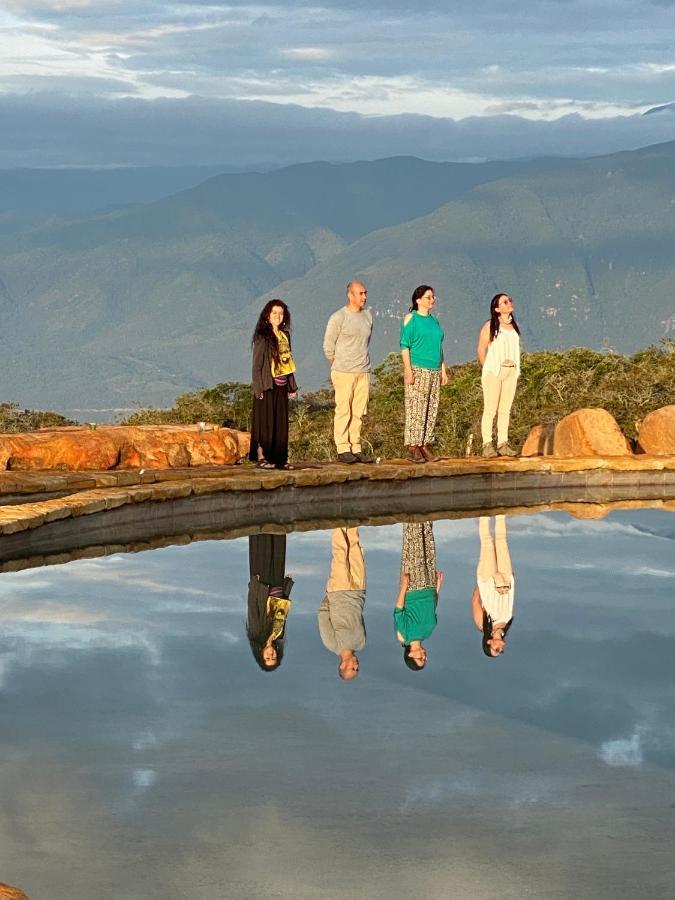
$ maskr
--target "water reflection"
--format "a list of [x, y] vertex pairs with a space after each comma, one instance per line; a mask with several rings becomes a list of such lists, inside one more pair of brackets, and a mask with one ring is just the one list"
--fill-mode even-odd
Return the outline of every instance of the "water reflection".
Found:
[[259, 534], [249, 537], [249, 566], [250, 578], [248, 586], [248, 615], [246, 625], [246, 632], [254, 658], [263, 671], [270, 672], [278, 668], [283, 660], [285, 635], [288, 615], [292, 604], [289, 598], [294, 583], [292, 578], [285, 574], [286, 556], [286, 535], [270, 534]]
[[[473, 619], [477, 627], [482, 633], [482, 649], [487, 657], [494, 658], [504, 653], [507, 635], [512, 625], [515, 587], [515, 578], [508, 546], [505, 515], [498, 515], [493, 518], [485, 516], [479, 518], [480, 553], [476, 573], [476, 585], [471, 598]], [[494, 537], [491, 528], [492, 521], [494, 525]]]
[[324, 646], [339, 657], [338, 674], [342, 680], [349, 681], [357, 678], [360, 664], [356, 651], [362, 650], [366, 643], [366, 633], [364, 621], [364, 609], [366, 598], [366, 573], [365, 560], [358, 528], [336, 528], [331, 531], [331, 565], [324, 598], [318, 610], [319, 633]]
[[[675, 518], [663, 511], [624, 510], [597, 521], [575, 520], [560, 512], [511, 517], [503, 525], [518, 576], [517, 625], [508, 633], [508, 650], [494, 666], [485, 661], [467, 602], [477, 584], [478, 519], [407, 523], [425, 578], [443, 568], [446, 577], [424, 676], [412, 679], [393, 640], [392, 609], [401, 558], [403, 524], [260, 536], [263, 540], [212, 541], [1, 576], [0, 580], [0, 880], [21, 885], [34, 900], [86, 900], [102, 897], [220, 900], [225, 896], [311, 900], [361, 894], [369, 900], [421, 895], [436, 900], [452, 897], [615, 900], [626, 895], [662, 900], [673, 895], [672, 836], [675, 820], [675, 720], [673, 640]], [[338, 652], [326, 649], [317, 627], [317, 608], [331, 591], [336, 558], [347, 576], [335, 589], [366, 590], [351, 564], [365, 551], [368, 569], [363, 650], [352, 647], [363, 663], [353, 691], [337, 679]], [[286, 656], [273, 677], [259, 677], [244, 632], [250, 584], [283, 587], [288, 572], [293, 575], [292, 610], [285, 621]], [[493, 517], [480, 529], [494, 544], [495, 573], [506, 574], [497, 551], [500, 522]]]
[[436, 567], [436, 550], [432, 522], [404, 523], [403, 528], [403, 539], [401, 555], [401, 569], [399, 593], [396, 598], [394, 613], [394, 625], [397, 638], [403, 646], [403, 659], [408, 668], [416, 672], [424, 668], [427, 661], [427, 651], [421, 643], [431, 636], [437, 624], [437, 606], [444, 573]]

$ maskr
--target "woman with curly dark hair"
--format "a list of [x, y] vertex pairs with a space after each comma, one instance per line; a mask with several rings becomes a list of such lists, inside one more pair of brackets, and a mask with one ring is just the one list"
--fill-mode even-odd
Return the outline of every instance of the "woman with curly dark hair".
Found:
[[261, 312], [252, 337], [252, 380], [253, 402], [251, 429], [251, 442], [249, 458], [262, 469], [291, 469], [288, 460], [288, 399], [296, 396], [295, 364], [292, 356], [290, 339], [291, 317], [287, 305], [278, 299], [268, 301]]

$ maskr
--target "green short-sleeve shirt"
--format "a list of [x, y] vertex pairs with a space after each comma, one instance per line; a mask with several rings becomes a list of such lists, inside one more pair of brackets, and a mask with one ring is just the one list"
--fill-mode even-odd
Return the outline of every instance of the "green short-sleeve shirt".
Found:
[[431, 635], [437, 624], [437, 617], [436, 610], [438, 595], [435, 588], [429, 587], [406, 592], [403, 608], [394, 608], [394, 625], [395, 633], [400, 633], [406, 645], [415, 640], [424, 640]]
[[438, 320], [431, 314], [425, 316], [413, 311], [408, 322], [401, 325], [400, 342], [400, 349], [409, 349], [411, 357], [411, 364], [416, 367], [436, 370], [440, 369], [443, 358], [442, 345], [444, 333]]

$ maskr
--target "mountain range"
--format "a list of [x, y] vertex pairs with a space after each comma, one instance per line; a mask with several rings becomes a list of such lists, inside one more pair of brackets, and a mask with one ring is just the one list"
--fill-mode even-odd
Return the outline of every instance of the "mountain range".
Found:
[[345, 282], [356, 276], [366, 281], [375, 319], [373, 357], [376, 362], [398, 345], [398, 326], [412, 290], [420, 282], [433, 284], [439, 298], [437, 312], [446, 333], [446, 356], [450, 362], [470, 358], [492, 294], [501, 289], [513, 295], [526, 349], [583, 345], [629, 351], [675, 332], [672, 286], [675, 274], [675, 141], [642, 149], [583, 160], [549, 159], [474, 164], [430, 163], [410, 156], [348, 164], [309, 163], [271, 171], [219, 174], [170, 195], [92, 215], [89, 210], [111, 207], [109, 187], [101, 204], [92, 196], [41, 218], [19, 190], [0, 207], [8, 218], [31, 212], [25, 225], [0, 230], [0, 303], [4, 360], [2, 398], [33, 406], [62, 408], [170, 403], [178, 392], [226, 380], [248, 380], [250, 333], [264, 301], [278, 295], [290, 305], [294, 321], [294, 346], [302, 388], [311, 390], [327, 377], [320, 344], [326, 319], [344, 300]]

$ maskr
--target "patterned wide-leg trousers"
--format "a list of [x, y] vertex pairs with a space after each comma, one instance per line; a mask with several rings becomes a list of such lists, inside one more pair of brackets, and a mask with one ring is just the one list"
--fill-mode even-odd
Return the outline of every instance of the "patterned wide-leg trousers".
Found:
[[408, 574], [410, 578], [409, 590], [416, 590], [436, 586], [436, 553], [434, 536], [431, 522], [422, 523], [403, 523], [403, 539], [401, 559], [401, 575]]
[[404, 442], [406, 446], [421, 446], [433, 443], [434, 435], [439, 403], [441, 371], [417, 367], [413, 367], [414, 384], [404, 384], [405, 416], [405, 427]]

